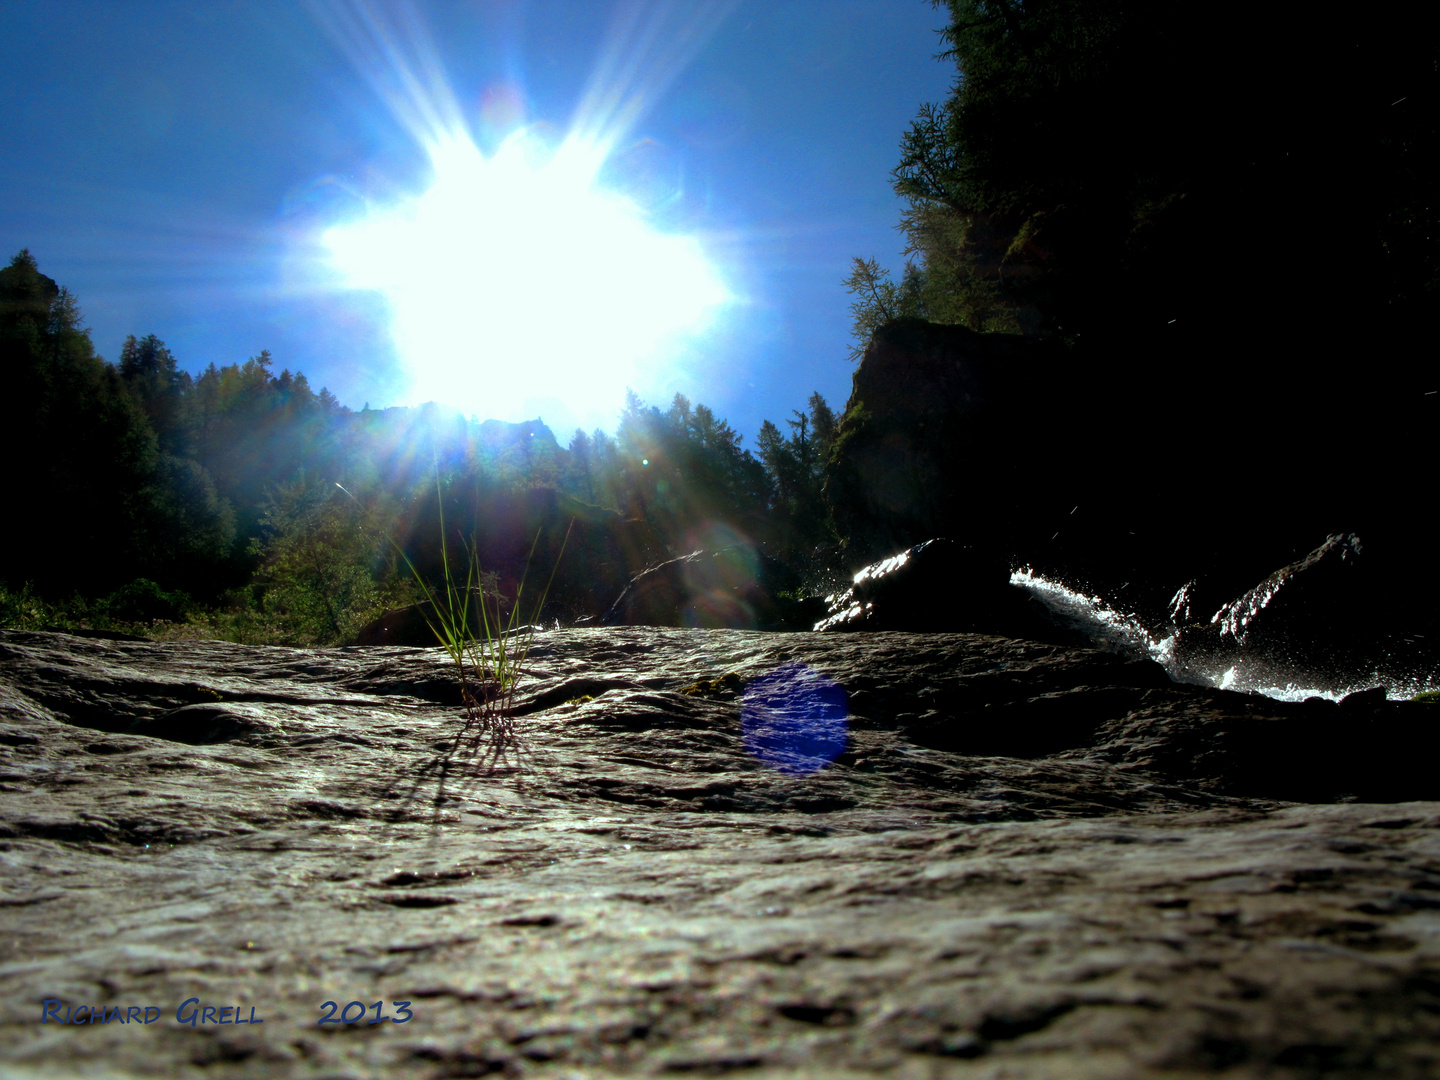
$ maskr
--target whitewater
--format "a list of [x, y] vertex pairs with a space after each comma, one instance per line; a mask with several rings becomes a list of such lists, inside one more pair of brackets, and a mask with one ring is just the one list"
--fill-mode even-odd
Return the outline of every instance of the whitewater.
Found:
[[1217, 659], [1207, 659], [1203, 653], [1182, 649], [1179, 632], [1173, 625], [1147, 626], [1140, 618], [1102, 596], [1090, 594], [1040, 574], [1027, 565], [1012, 572], [1011, 583], [1024, 589], [1047, 609], [1060, 624], [1085, 636], [1095, 647], [1135, 658], [1149, 658], [1159, 663], [1175, 681], [1263, 695], [1280, 700], [1299, 701], [1316, 697], [1336, 701], [1348, 694], [1384, 685], [1389, 700], [1406, 700], [1421, 692], [1440, 690], [1440, 677], [1435, 672], [1378, 670], [1371, 676], [1338, 687], [1321, 672], [1294, 665], [1277, 663], [1273, 658], [1229, 654]]

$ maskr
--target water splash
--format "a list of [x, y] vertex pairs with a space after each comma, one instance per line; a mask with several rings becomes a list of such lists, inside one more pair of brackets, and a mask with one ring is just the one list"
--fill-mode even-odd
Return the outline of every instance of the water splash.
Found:
[[1168, 667], [1173, 658], [1176, 635], [1154, 636], [1136, 616], [1118, 611], [1101, 596], [1081, 593], [1057, 581], [1041, 576], [1028, 566], [1012, 572], [1011, 584], [1020, 586], [1041, 602], [1065, 628], [1078, 631], [1100, 648], [1135, 658], [1152, 659]]
[[[1040, 601], [1061, 625], [1084, 635], [1095, 647], [1134, 658], [1148, 658], [1160, 664], [1175, 681], [1256, 694], [1291, 702], [1316, 697], [1334, 701], [1357, 691], [1384, 684], [1389, 700], [1407, 700], [1418, 693], [1440, 688], [1440, 677], [1435, 674], [1400, 674], [1376, 671], [1373, 677], [1342, 686], [1324, 686], [1330, 682], [1319, 673], [1282, 665], [1259, 657], [1239, 655], [1234, 648], [1211, 655], [1182, 648], [1179, 635], [1172, 626], [1149, 628], [1136, 616], [1117, 609], [1101, 595], [1083, 593], [1055, 580], [1042, 576], [1027, 566], [1013, 572], [1010, 580]], [[1183, 605], [1189, 600], [1183, 588], [1171, 605]], [[1242, 635], [1234, 634], [1231, 640], [1240, 640]]]

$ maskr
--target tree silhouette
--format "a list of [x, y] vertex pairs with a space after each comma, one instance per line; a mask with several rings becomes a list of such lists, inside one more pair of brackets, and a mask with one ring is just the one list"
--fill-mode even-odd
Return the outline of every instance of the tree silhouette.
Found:
[[971, 327], [1077, 339], [1081, 333], [1121, 337], [1160, 334], [1165, 326], [1213, 328], [1213, 333], [1281, 333], [1324, 321], [1367, 333], [1382, 325], [1407, 334], [1429, 318], [1440, 282], [1440, 206], [1434, 198], [1440, 167], [1440, 42], [1433, 5], [1392, 6], [1356, 20], [1296, 19], [1289, 4], [1249, 5], [1242, 32], [1196, 0], [1133, 4], [1110, 0], [949, 0], [942, 58], [957, 64], [956, 88], [945, 103], [924, 105], [902, 139], [894, 190], [906, 201], [900, 224], [921, 276], [898, 286], [863, 259], [847, 284], [856, 295], [856, 335], [860, 346], [877, 319], [910, 314]]

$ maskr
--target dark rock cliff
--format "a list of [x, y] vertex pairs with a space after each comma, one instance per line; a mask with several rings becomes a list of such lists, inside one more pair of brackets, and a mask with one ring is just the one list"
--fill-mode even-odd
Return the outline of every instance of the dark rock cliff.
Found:
[[1365, 546], [1368, 571], [1377, 581], [1411, 578], [1418, 592], [1392, 591], [1383, 616], [1422, 625], [1440, 605], [1440, 578], [1424, 569], [1434, 557], [1426, 495], [1438, 460], [1433, 433], [1440, 396], [1423, 394], [1415, 366], [1404, 357], [1260, 355], [1254, 342], [1191, 338], [1076, 346], [901, 319], [877, 329], [858, 368], [827, 469], [826, 494], [851, 570], [939, 535], [1106, 593], [1126, 584], [1144, 614], [1158, 621], [1179, 586], [1198, 577], [1209, 595], [1228, 601], [1337, 533], [1356, 533]]
[[1039, 457], [1051, 440], [1042, 433], [1056, 422], [1054, 403], [1040, 393], [1069, 379], [1062, 347], [1009, 335], [983, 335], [961, 328], [902, 318], [876, 331], [854, 376], [853, 391], [839, 426], [827, 475], [826, 496], [856, 566], [936, 536], [1001, 548], [1023, 542], [1057, 514], [1054, 470], [1034, 476]]

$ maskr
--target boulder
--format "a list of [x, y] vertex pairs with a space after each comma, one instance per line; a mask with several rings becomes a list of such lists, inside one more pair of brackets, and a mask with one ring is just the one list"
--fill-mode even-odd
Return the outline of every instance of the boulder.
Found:
[[973, 631], [1033, 637], [1054, 636], [1059, 630], [1044, 614], [1044, 610], [1023, 590], [1010, 584], [1008, 566], [994, 556], [940, 537], [923, 542], [859, 570], [849, 590], [826, 597], [827, 614], [813, 626], [816, 631], [900, 630], [912, 631]]
[[[386, 645], [390, 646], [435, 647], [439, 642], [434, 627], [443, 627], [443, 619], [429, 602], [409, 605], [387, 611], [357, 631], [352, 644], [364, 646]], [[483, 637], [483, 624], [480, 608], [480, 591], [472, 590], [469, 599], [469, 610], [464, 614], [471, 638]], [[495, 598], [487, 595], [487, 612], [492, 628], [498, 620], [501, 627], [509, 617], [510, 605], [506, 605], [497, 613]]]
[[1046, 442], [1054, 423], [1041, 395], [1064, 396], [1060, 384], [1069, 382], [1062, 353], [1053, 345], [1010, 335], [983, 335], [958, 326], [942, 326], [915, 319], [899, 319], [876, 330], [855, 373], [852, 393], [839, 424], [827, 470], [825, 495], [854, 562], [866, 562], [941, 534], [965, 543], [1002, 547], [1027, 537], [1041, 522], [1062, 513], [1046, 491], [1055, 472], [1032, 473], [1033, 451]]
[[1406, 589], [1384, 586], [1377, 595], [1387, 619], [1406, 618], [1417, 591], [1430, 610], [1440, 610], [1440, 576], [1427, 571], [1433, 545], [1422, 493], [1435, 463], [1433, 413], [1440, 396], [1423, 396], [1416, 381], [1319, 378], [1305, 366], [1258, 354], [1256, 343], [1237, 339], [1228, 351], [1148, 337], [1141, 343], [1060, 343], [902, 319], [877, 328], [858, 367], [827, 466], [825, 494], [852, 569], [935, 536], [999, 552], [1011, 564], [1113, 599], [1124, 585], [1127, 603], [1153, 624], [1162, 621], [1177, 586], [1192, 578], [1215, 604], [1234, 598], [1277, 567], [1304, 557], [1319, 536], [1353, 531], [1366, 539], [1366, 561], [1384, 566], [1376, 579], [1411, 577]]
[[1376, 584], [1364, 575], [1362, 543], [1355, 534], [1333, 534], [1303, 558], [1280, 568], [1241, 596], [1221, 606], [1210, 619], [1222, 637], [1231, 638], [1237, 645], [1276, 650], [1293, 650], [1313, 660], [1332, 648], [1340, 636], [1353, 637], [1355, 620], [1363, 615], [1366, 594]]
[[1207, 620], [1198, 618], [1188, 587], [1177, 595], [1173, 614], [1177, 629], [1175, 655], [1180, 664], [1218, 668], [1234, 665], [1246, 668], [1251, 679], [1269, 678], [1281, 687], [1303, 671], [1316, 688], [1341, 691], [1365, 684], [1407, 682], [1417, 673], [1435, 671], [1436, 650], [1427, 631], [1435, 619], [1432, 611], [1396, 608], [1397, 582], [1390, 566], [1372, 559], [1360, 535], [1337, 532], [1302, 557], [1278, 569], [1236, 597], [1220, 605]]
[[425, 619], [421, 606], [417, 604], [385, 611], [382, 615], [361, 627], [356, 633], [352, 644], [364, 646], [377, 645], [398, 645], [423, 647], [436, 644], [436, 639]]

